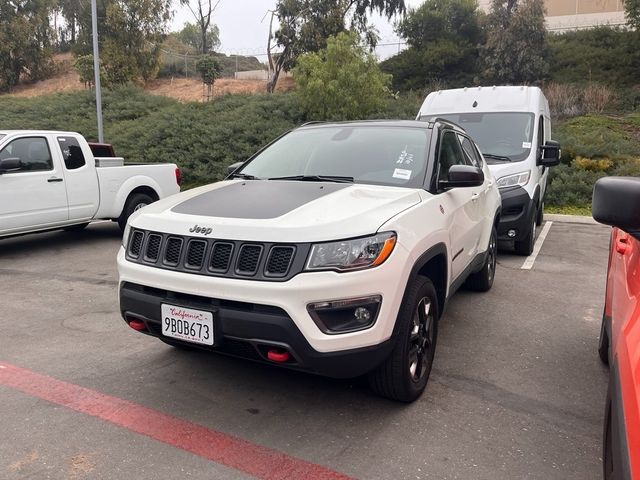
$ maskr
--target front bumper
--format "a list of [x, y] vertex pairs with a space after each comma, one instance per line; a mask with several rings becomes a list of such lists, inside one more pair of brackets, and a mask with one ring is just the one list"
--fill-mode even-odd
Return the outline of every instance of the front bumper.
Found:
[[[502, 202], [502, 206], [500, 222], [498, 226], [498, 240], [504, 240], [519, 241], [526, 237], [530, 229], [532, 217], [535, 213], [536, 206], [534, 201], [523, 187], [514, 187], [500, 190]], [[515, 236], [509, 236], [508, 233], [511, 229], [515, 231]]]
[[[285, 311], [277, 307], [243, 302], [228, 301], [182, 294], [142, 286], [125, 282], [120, 285], [120, 307], [123, 318], [142, 320], [146, 327], [145, 333], [161, 338], [161, 303], [214, 312], [214, 333], [215, 343], [212, 347], [188, 343], [184, 344], [215, 352], [240, 357], [259, 362], [275, 363], [268, 358], [269, 350], [275, 348], [289, 352], [290, 360], [276, 365], [337, 378], [348, 378], [361, 375], [374, 368], [384, 360], [394, 346], [390, 339], [374, 346], [334, 352], [321, 353], [313, 349]], [[168, 339], [173, 342], [183, 343], [175, 339]]]
[[[212, 349], [222, 351], [224, 345], [239, 341], [254, 345], [263, 341], [269, 344], [288, 344], [299, 363], [294, 367], [334, 376], [354, 376], [369, 370], [390, 351], [390, 341], [408, 277], [411, 263], [408, 252], [401, 244], [397, 244], [389, 259], [377, 268], [347, 273], [325, 272], [300, 273], [286, 282], [272, 282], [203, 276], [151, 267], [127, 261], [122, 248], [118, 255], [118, 267], [120, 275], [120, 299], [121, 313], [128, 313], [150, 323], [149, 332], [154, 335], [154, 325], [160, 326], [160, 304], [164, 303], [212, 311], [220, 329], [216, 338], [224, 340]], [[382, 296], [382, 301], [376, 322], [368, 329], [340, 334], [327, 334], [321, 331], [307, 311], [307, 305], [311, 303], [376, 295]], [[363, 369], [362, 362], [368, 367]]]

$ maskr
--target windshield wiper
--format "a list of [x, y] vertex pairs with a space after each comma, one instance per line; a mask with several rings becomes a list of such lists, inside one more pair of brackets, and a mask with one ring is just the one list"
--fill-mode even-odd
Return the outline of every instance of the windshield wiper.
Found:
[[233, 173], [226, 178], [230, 178], [228, 179], [236, 178], [241, 178], [247, 180], [256, 180], [259, 178], [254, 176], [253, 175], [241, 173]]
[[483, 156], [489, 158], [498, 160], [502, 161], [506, 161], [510, 162], [512, 161], [510, 157], [506, 156], [497, 155], [489, 153], [483, 153]]
[[336, 176], [314, 175], [293, 175], [295, 176], [272, 177], [267, 180], [286, 180], [307, 181], [323, 182], [322, 181], [341, 183], [354, 183], [354, 177], [342, 176]]

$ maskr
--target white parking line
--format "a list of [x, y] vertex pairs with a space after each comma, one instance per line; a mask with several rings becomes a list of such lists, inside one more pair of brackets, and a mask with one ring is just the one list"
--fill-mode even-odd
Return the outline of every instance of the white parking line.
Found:
[[528, 257], [527, 257], [522, 266], [521, 269], [528, 270], [532, 269], [535, 261], [542, 247], [544, 241], [553, 223], [552, 221], [547, 221], [544, 225], [542, 230], [536, 241], [532, 254]]

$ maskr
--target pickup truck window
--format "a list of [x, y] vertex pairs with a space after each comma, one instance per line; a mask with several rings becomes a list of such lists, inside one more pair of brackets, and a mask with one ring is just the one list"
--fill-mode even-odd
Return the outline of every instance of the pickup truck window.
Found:
[[354, 183], [360, 183], [421, 188], [426, 173], [429, 138], [427, 129], [372, 126], [333, 126], [331, 127], [305, 128], [289, 133], [260, 153], [238, 173], [249, 175], [262, 179], [297, 176], [340, 177], [353, 178]]
[[61, 150], [63, 157], [66, 169], [71, 170], [77, 169], [83, 167], [86, 163], [81, 147], [77, 139], [73, 137], [58, 137], [57, 140]]
[[0, 151], [0, 159], [15, 158], [20, 160], [21, 167], [19, 172], [32, 171], [46, 171], [53, 170], [53, 164], [48, 144], [46, 139], [41, 137], [29, 137], [25, 138], [19, 138], [12, 141]]

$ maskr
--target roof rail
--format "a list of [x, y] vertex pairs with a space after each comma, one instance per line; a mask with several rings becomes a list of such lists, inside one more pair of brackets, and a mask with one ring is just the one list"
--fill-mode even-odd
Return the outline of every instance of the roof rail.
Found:
[[315, 121], [309, 121], [302, 124], [298, 127], [304, 127], [310, 125], [317, 124], [321, 124], [328, 123], [325, 121], [321, 121], [317, 120]]
[[461, 126], [454, 122], [448, 119], [441, 117], [436, 116], [430, 117], [427, 115], [422, 115], [419, 120], [423, 120], [423, 118], [429, 122], [432, 123], [438, 122], [447, 124], [465, 131], [465, 129]]

